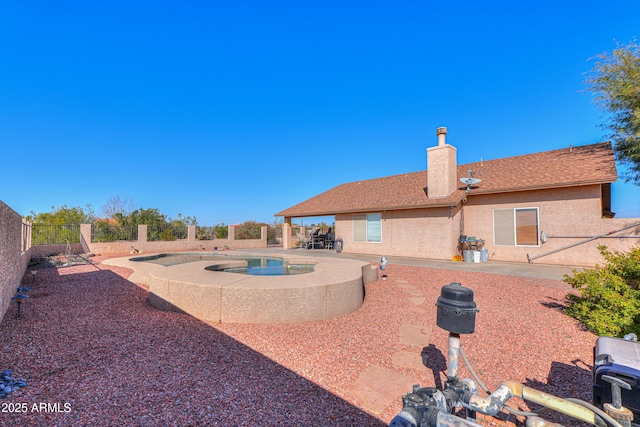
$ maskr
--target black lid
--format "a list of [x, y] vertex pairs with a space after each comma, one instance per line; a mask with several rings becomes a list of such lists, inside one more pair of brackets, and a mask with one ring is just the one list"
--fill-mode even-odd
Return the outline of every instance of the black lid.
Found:
[[442, 287], [441, 291], [441, 295], [438, 299], [436, 305], [442, 307], [460, 310], [471, 310], [476, 311], [476, 304], [474, 300], [474, 292], [469, 288], [465, 288], [459, 283], [451, 282], [450, 284]]

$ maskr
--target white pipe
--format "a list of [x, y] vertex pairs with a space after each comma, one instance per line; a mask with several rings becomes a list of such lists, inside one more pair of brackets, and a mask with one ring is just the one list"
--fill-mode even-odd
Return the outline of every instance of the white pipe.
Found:
[[472, 395], [470, 398], [468, 403], [462, 405], [470, 409], [483, 414], [492, 416], [497, 414], [503, 407], [507, 401], [514, 395], [509, 387], [503, 384], [502, 384], [492, 393], [484, 398], [477, 395]]
[[[478, 387], [474, 381], [468, 378], [465, 378], [460, 381], [467, 386], [469, 392], [473, 395], [478, 395]], [[476, 420], [476, 412], [466, 407], [466, 419], [474, 421]], [[464, 359], [464, 355], [461, 348], [461, 354]]]
[[469, 420], [464, 419], [448, 413], [441, 411], [437, 413], [436, 422], [436, 427], [459, 427], [463, 426], [474, 427], [482, 427], [481, 425]]
[[596, 426], [596, 417], [594, 412], [583, 406], [561, 398], [533, 389], [512, 381], [507, 381], [499, 386], [491, 395], [483, 398], [476, 396], [471, 396], [468, 403], [462, 405], [481, 413], [492, 416], [498, 413], [507, 401], [512, 397], [518, 397], [541, 405]]
[[457, 334], [451, 333], [449, 334], [448, 343], [449, 348], [448, 353], [448, 368], [447, 373], [448, 379], [456, 379], [458, 374], [458, 366], [460, 346], [460, 336]]
[[563, 425], [545, 420], [543, 418], [535, 416], [531, 416], [533, 417], [528, 417], [526, 421], [526, 427], [564, 427]]

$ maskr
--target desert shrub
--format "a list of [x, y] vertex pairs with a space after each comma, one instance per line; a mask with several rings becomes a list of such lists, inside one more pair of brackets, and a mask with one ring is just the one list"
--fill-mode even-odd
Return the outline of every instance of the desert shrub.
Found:
[[267, 233], [267, 244], [270, 245], [278, 244], [281, 240], [283, 236], [283, 231], [282, 224], [275, 223], [277, 224], [272, 224], [268, 226]]
[[80, 226], [73, 224], [69, 225], [45, 224], [32, 224], [32, 244], [35, 245], [61, 244], [68, 243], [80, 243]]
[[92, 227], [92, 233], [91, 242], [110, 242], [119, 240], [128, 241], [134, 241], [138, 239], [138, 229], [137, 225], [119, 225], [116, 221], [104, 220], [97, 220]]
[[266, 224], [255, 222], [257, 221], [247, 221], [236, 227], [235, 233], [235, 237], [237, 240], [252, 239], [261, 239], [261, 227]]
[[614, 274], [621, 277], [628, 285], [635, 289], [640, 289], [640, 246], [633, 249], [627, 254], [616, 251], [612, 252], [607, 251], [605, 246], [600, 246], [599, 248], [601, 253], [607, 262], [610, 270]]
[[159, 240], [164, 241], [175, 241], [176, 237], [172, 228], [165, 228], [158, 232], [158, 234]]
[[640, 292], [639, 288], [640, 270], [640, 247], [634, 249], [628, 253], [611, 252], [604, 246], [599, 246], [600, 252], [606, 260], [605, 265], [575, 273], [571, 276], [565, 275], [564, 281], [580, 291], [580, 295], [568, 294], [570, 302], [567, 308], [566, 313], [580, 321], [588, 328], [599, 335], [610, 336], [621, 336], [627, 333], [632, 333], [640, 334]]
[[215, 234], [215, 238], [222, 239], [227, 239], [228, 237], [228, 226], [223, 223], [221, 223], [214, 226]]

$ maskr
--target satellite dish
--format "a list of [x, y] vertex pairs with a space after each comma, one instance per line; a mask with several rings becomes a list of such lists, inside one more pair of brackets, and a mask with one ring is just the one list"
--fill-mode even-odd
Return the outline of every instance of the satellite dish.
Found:
[[482, 180], [478, 178], [473, 178], [474, 172], [473, 170], [468, 170], [468, 176], [464, 178], [460, 178], [460, 182], [461, 182], [467, 186], [466, 191], [468, 194], [471, 190], [471, 186], [479, 183], [483, 181]]
[[478, 178], [473, 178], [469, 177], [467, 178], [460, 178], [460, 181], [468, 186], [470, 186], [482, 182], [482, 180]]
[[468, 178], [460, 178], [460, 181], [465, 184], [467, 185], [466, 191], [468, 194], [471, 190], [471, 186], [479, 183], [483, 181], [482, 180], [478, 178], [466, 177]]

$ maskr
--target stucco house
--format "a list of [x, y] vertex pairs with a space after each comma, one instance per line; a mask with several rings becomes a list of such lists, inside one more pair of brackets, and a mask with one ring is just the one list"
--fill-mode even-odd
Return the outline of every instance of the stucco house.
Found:
[[[343, 240], [343, 252], [450, 260], [460, 253], [460, 236], [472, 236], [483, 241], [491, 260], [556, 264], [590, 266], [602, 261], [596, 246], [603, 243], [612, 249], [625, 251], [640, 243], [640, 239], [619, 237], [628, 234], [639, 235], [640, 227], [624, 228], [639, 223], [639, 219], [616, 219], [611, 211], [611, 184], [618, 178], [611, 144], [607, 142], [581, 146], [572, 146], [545, 152], [458, 165], [456, 158], [457, 149], [446, 141], [447, 128], [437, 128], [438, 144], [427, 149], [427, 170], [343, 184], [275, 214], [284, 217], [284, 246], [290, 249], [295, 243], [288, 233], [292, 218], [335, 215], [335, 237]], [[619, 229], [626, 229], [562, 250], [557, 250]], [[475, 178], [464, 183], [460, 179]]]

